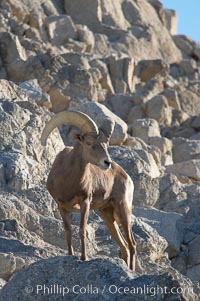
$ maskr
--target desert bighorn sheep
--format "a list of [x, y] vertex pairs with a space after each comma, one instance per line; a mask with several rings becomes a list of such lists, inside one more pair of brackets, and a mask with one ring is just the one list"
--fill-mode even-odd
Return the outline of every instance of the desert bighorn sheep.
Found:
[[[118, 164], [111, 160], [107, 148], [113, 128], [113, 123], [106, 122], [103, 127], [99, 129], [93, 120], [87, 115], [78, 111], [72, 112], [71, 111], [58, 113], [48, 122], [43, 131], [41, 138], [42, 145], [46, 145], [46, 141], [49, 135], [55, 128], [65, 124], [76, 126], [81, 130], [76, 136], [77, 142], [73, 149], [66, 148], [58, 154], [54, 162], [47, 181], [47, 189], [58, 205], [64, 224], [69, 254], [73, 255], [71, 226], [70, 215], [72, 211], [81, 211], [80, 229], [81, 249], [81, 259], [86, 260], [86, 248], [85, 244], [86, 236], [86, 228], [89, 214], [89, 210], [94, 210], [98, 209], [111, 234], [120, 247], [122, 256], [130, 269], [135, 270], [135, 264], [136, 244], [133, 235], [131, 225], [132, 204], [133, 192], [133, 182], [129, 176]], [[118, 226], [121, 225], [125, 236], [123, 236]]]

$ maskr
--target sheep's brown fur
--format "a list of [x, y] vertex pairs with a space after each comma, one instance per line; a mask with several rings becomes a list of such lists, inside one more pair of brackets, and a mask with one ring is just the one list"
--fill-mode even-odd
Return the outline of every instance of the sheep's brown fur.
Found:
[[[97, 137], [86, 133], [77, 136], [77, 142], [74, 148], [66, 148], [58, 154], [54, 162], [47, 181], [47, 189], [57, 203], [64, 223], [69, 254], [73, 256], [71, 223], [70, 218], [71, 212], [76, 211], [80, 211], [81, 215], [80, 228], [80, 234], [82, 250], [81, 251], [81, 259], [84, 260], [87, 258], [85, 245], [86, 235], [86, 228], [89, 214], [89, 210], [99, 210], [111, 234], [120, 247], [122, 256], [130, 269], [135, 270], [135, 264], [136, 244], [133, 235], [131, 225], [133, 190], [133, 182], [129, 176], [116, 162], [112, 161], [107, 150], [109, 137], [103, 137], [102, 135]], [[121, 225], [124, 233], [124, 237], [119, 229], [119, 225]]]

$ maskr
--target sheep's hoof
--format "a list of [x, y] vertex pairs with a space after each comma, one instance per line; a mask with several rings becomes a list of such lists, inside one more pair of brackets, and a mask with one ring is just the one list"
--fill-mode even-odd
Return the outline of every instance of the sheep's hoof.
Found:
[[72, 249], [68, 251], [68, 255], [72, 255], [73, 257], [74, 253], [73, 249]]
[[86, 261], [88, 259], [86, 255], [82, 255], [81, 258], [82, 261]]

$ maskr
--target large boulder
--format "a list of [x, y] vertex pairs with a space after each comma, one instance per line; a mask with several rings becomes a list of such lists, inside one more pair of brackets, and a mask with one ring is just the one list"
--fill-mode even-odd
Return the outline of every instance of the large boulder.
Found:
[[65, 10], [67, 14], [71, 16], [76, 23], [84, 24], [88, 26], [88, 27], [93, 30], [99, 25], [102, 20], [102, 12], [100, 6], [100, 1], [98, 0], [92, 1], [94, 0], [87, 0], [87, 2], [83, 1], [76, 1], [72, 2], [68, 0], [65, 0], [64, 3]]
[[169, 89], [166, 89], [161, 93], [167, 98], [169, 106], [176, 109], [180, 109], [181, 108], [180, 106], [180, 102], [178, 96], [178, 94], [176, 90], [168, 88]]
[[168, 102], [166, 97], [162, 95], [157, 95], [148, 101], [146, 105], [146, 114], [149, 118], [157, 120], [157, 122], [161, 125], [167, 125], [167, 126], [171, 125], [171, 121], [172, 115], [171, 108], [169, 107]]
[[[155, 273], [157, 269], [161, 272], [165, 266], [166, 267], [169, 268], [170, 264], [169, 260], [168, 260], [166, 251], [168, 246], [168, 242], [158, 233], [153, 225], [152, 226], [142, 219], [143, 218], [136, 217], [137, 213], [137, 207], [134, 207], [133, 210], [134, 215], [133, 218], [133, 228], [132, 226], [134, 236], [136, 240], [137, 246], [136, 268], [136, 272], [144, 273], [149, 274]], [[160, 266], [158, 268], [158, 261]]]
[[134, 183], [135, 188], [134, 195], [134, 199], [133, 204], [138, 206], [143, 205], [154, 205], [157, 201], [159, 197], [159, 178], [157, 177], [153, 178], [152, 175], [156, 172], [158, 177], [157, 167], [155, 171], [153, 166], [148, 163], [150, 162], [145, 161], [148, 157], [144, 156], [146, 155], [139, 150], [130, 149], [124, 146], [118, 147], [113, 146], [109, 148], [111, 156], [118, 164], [122, 166], [131, 177]]
[[102, 125], [104, 120], [106, 119], [110, 119], [115, 122], [114, 130], [112, 135], [111, 138], [111, 144], [121, 144], [125, 141], [127, 134], [127, 126], [125, 122], [120, 118], [109, 110], [105, 105], [94, 102], [85, 102], [81, 103], [77, 102], [70, 102], [70, 104], [69, 109], [76, 110], [80, 111], [87, 114], [88, 115], [96, 122], [98, 126]]
[[[100, 60], [95, 59], [90, 61], [90, 65], [94, 68], [96, 68], [100, 71], [101, 75], [99, 82], [102, 88], [106, 90], [107, 90], [108, 95], [113, 95], [114, 93], [114, 91], [110, 76], [109, 71], [107, 66], [104, 62]], [[115, 110], [114, 113], [116, 113]], [[121, 117], [120, 114], [119, 116]]]
[[114, 56], [110, 56], [107, 60], [108, 69], [110, 74], [114, 89], [116, 93], [126, 94], [127, 93], [133, 92], [134, 88], [133, 81], [134, 61], [133, 59], [129, 57], [125, 57], [120, 59], [118, 59]]
[[163, 61], [161, 60], [141, 60], [137, 65], [134, 71], [134, 75], [138, 77], [141, 81], [146, 82], [148, 81], [157, 75], [157, 74], [166, 72], [169, 66]]
[[177, 29], [178, 19], [176, 11], [171, 9], [164, 9], [163, 20], [166, 27], [169, 31], [172, 36], [177, 34]]
[[[191, 223], [190, 228], [188, 224], [188, 230], [186, 226], [186, 232], [196, 233], [200, 232], [200, 230], [196, 229], [196, 222], [198, 221], [199, 203], [199, 197], [200, 189], [198, 185], [195, 185], [191, 179], [185, 176], [177, 175], [170, 173], [166, 173], [159, 179], [160, 183], [159, 192], [160, 192], [159, 199], [156, 204], [155, 207], [161, 210], [169, 212], [176, 212], [184, 215], [187, 221], [187, 222]], [[194, 238], [195, 234], [193, 234], [192, 239]]]
[[[0, 120], [0, 184], [1, 192], [0, 213], [1, 225], [0, 236], [1, 234], [0, 253], [6, 254], [1, 256], [1, 268], [2, 272], [1, 277], [8, 281], [12, 274], [23, 267], [40, 258], [58, 254], [59, 250], [55, 251], [56, 245], [54, 249], [49, 245], [57, 242], [59, 232], [64, 249], [64, 242], [63, 228], [60, 220], [54, 219], [55, 205], [50, 197], [47, 193], [44, 185], [49, 169], [52, 164], [57, 152], [63, 149], [64, 145], [57, 130], [52, 135], [49, 139], [46, 148], [43, 148], [40, 143], [40, 139], [41, 133], [46, 123], [50, 117], [49, 113], [35, 103], [33, 98], [30, 97], [31, 89], [26, 86], [30, 93], [27, 93], [21, 88], [11, 82], [1, 81]], [[42, 228], [47, 229], [51, 228], [49, 224], [54, 224], [53, 231], [40, 231]], [[50, 251], [45, 251], [44, 247], [45, 241]]]
[[25, 70], [25, 62], [27, 58], [26, 51], [22, 45], [21, 44], [19, 38], [15, 35], [9, 32], [0, 32], [0, 55], [4, 64], [6, 67], [6, 71], [8, 76], [13, 79], [17, 81], [21, 80], [22, 76], [19, 71]]
[[188, 278], [190, 278], [193, 282], [198, 284], [199, 282], [200, 265], [200, 264], [193, 266], [187, 269], [187, 274], [186, 274]]
[[190, 83], [190, 81], [187, 85], [183, 86], [184, 85], [180, 85], [177, 87], [177, 91], [178, 93], [181, 106], [181, 109], [185, 112], [191, 115], [193, 115], [200, 114], [199, 96], [198, 93], [198, 85], [194, 82], [195, 83]]
[[95, 40], [93, 32], [85, 25], [78, 24], [76, 25], [77, 35], [77, 39], [82, 42], [86, 44], [87, 46], [85, 52], [92, 53], [94, 48], [95, 42]]
[[188, 301], [193, 300], [197, 300], [197, 296], [194, 292], [189, 294], [182, 291], [178, 293], [177, 289], [182, 285], [189, 284], [192, 288], [192, 283], [181, 279], [175, 280], [171, 275], [164, 273], [160, 275], [138, 276], [127, 269], [124, 263], [120, 260], [101, 258], [84, 262], [81, 262], [74, 257], [69, 256], [57, 257], [50, 259], [37, 262], [17, 273], [7, 285], [2, 289], [1, 300], [20, 300], [24, 301], [39, 300], [60, 300], [61, 296], [65, 300], [82, 300], [83, 296], [89, 300], [93, 300], [95, 295], [95, 300], [122, 300], [132, 300], [134, 295], [134, 300], [144, 300], [144, 290], [141, 295], [137, 293], [137, 288], [145, 286], [151, 288], [145, 298], [147, 300], [152, 300], [152, 296], [157, 296], [155, 292], [156, 287], [167, 287], [169, 290], [173, 288], [173, 293], [165, 293], [159, 294], [155, 300], [167, 300], [174, 300], [175, 296], [184, 298]]
[[199, 235], [189, 243], [189, 247], [188, 262], [191, 265], [196, 265], [200, 264], [200, 255], [198, 250], [200, 241], [200, 235]]
[[142, 105], [138, 104], [138, 105], [131, 106], [133, 107], [129, 109], [127, 117], [127, 122], [131, 127], [131, 123], [132, 124], [138, 119], [143, 119], [145, 116], [144, 107], [143, 109]]
[[1, 32], [0, 35], [1, 44], [0, 49], [1, 56], [6, 64], [12, 64], [17, 62], [17, 60], [24, 60], [24, 62], [27, 58], [25, 49], [22, 46], [20, 42], [18, 37], [10, 33], [6, 32]]
[[46, 24], [50, 40], [53, 45], [59, 46], [64, 44], [70, 39], [75, 39], [77, 38], [77, 34], [75, 26], [70, 16], [64, 15], [60, 15], [58, 16], [50, 16], [46, 18]]
[[51, 104], [49, 95], [42, 90], [39, 84], [37, 79], [32, 79], [34, 80], [31, 80], [20, 83], [19, 87], [24, 91], [26, 92], [26, 94], [34, 100], [36, 101], [36, 103], [48, 109], [51, 109], [52, 105]]
[[[1, 116], [0, 121], [1, 135], [0, 139], [1, 143], [1, 157], [0, 155], [1, 168], [3, 176], [1, 183], [1, 185], [19, 192], [21, 190], [29, 188], [33, 185], [40, 183], [45, 177], [45, 165], [47, 169], [51, 164], [57, 152], [63, 148], [63, 144], [57, 131], [53, 135], [48, 142], [47, 148], [43, 148], [40, 143], [40, 138], [43, 127], [49, 118], [48, 114], [45, 114], [43, 110], [35, 105], [25, 101], [20, 101], [20, 99], [15, 100], [15, 102], [10, 102], [9, 100], [3, 99], [0, 103]], [[52, 140], [53, 137], [54, 143]]]
[[173, 159], [174, 163], [178, 163], [184, 161], [200, 159], [200, 141], [198, 140], [185, 139], [180, 137], [178, 138], [174, 138], [173, 141], [173, 146], [172, 150], [173, 154]]
[[149, 137], [148, 142], [151, 145], [158, 148], [160, 150], [161, 154], [161, 165], [167, 166], [168, 165], [173, 164], [172, 151], [172, 141], [164, 137], [157, 137], [159, 136], [155, 137]]
[[120, 117], [122, 120], [127, 121], [127, 118], [132, 107], [133, 106], [132, 101], [132, 97], [131, 95], [115, 94], [116, 95], [108, 96], [107, 99], [106, 104], [110, 110]]
[[198, 159], [192, 159], [194, 160], [189, 160], [176, 163], [172, 165], [167, 166], [166, 169], [167, 172], [172, 173], [176, 175], [182, 175], [199, 181], [200, 179], [200, 160]]
[[128, 21], [124, 17], [120, 1], [111, 1], [113, 0], [106, 1], [102, 1], [97, 0], [93, 1], [87, 0], [87, 2], [83, 1], [75, 1], [72, 5], [71, 1], [65, 0], [65, 7], [66, 13], [72, 16], [74, 20], [78, 23], [85, 24], [94, 31], [99, 31], [101, 27], [101, 22], [110, 26], [118, 27], [126, 30], [129, 25]]
[[141, 119], [136, 119], [132, 124], [130, 127], [131, 132], [132, 136], [138, 137], [140, 138], [148, 144], [149, 143], [149, 139], [153, 137], [160, 137], [160, 130], [158, 122], [154, 119], [147, 118], [143, 118]]
[[134, 212], [136, 216], [142, 218], [146, 223], [150, 225], [158, 231], [158, 233], [168, 241], [168, 251], [170, 258], [173, 257], [179, 253], [181, 244], [183, 240], [183, 233], [180, 232], [177, 225], [183, 221], [183, 219], [182, 215], [172, 212], [168, 212], [160, 211], [154, 208], [148, 207], [134, 207]]

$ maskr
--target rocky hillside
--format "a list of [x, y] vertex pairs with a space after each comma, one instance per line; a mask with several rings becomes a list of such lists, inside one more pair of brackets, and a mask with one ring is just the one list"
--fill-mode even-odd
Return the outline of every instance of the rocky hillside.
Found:
[[[177, 17], [173, 10], [166, 10], [158, 0], [48, 0], [0, 0], [0, 271], [1, 301], [61, 300], [84, 300], [109, 300], [146, 300], [173, 300], [198, 301], [200, 292], [200, 106], [200, 45], [187, 37], [176, 34]], [[46, 178], [56, 155], [65, 145], [73, 145], [72, 133], [74, 129], [67, 125], [52, 133], [45, 148], [40, 143], [40, 136], [45, 124], [52, 114], [69, 109], [81, 110], [93, 118], [99, 126], [107, 116], [116, 121], [111, 141], [110, 154], [130, 175], [135, 185], [133, 216], [133, 229], [138, 245], [137, 268], [135, 273], [129, 272], [121, 258], [116, 243], [112, 240], [98, 212], [91, 212], [88, 227], [88, 249], [90, 260], [81, 263], [76, 257], [66, 256], [66, 246], [62, 222], [56, 205], [45, 188]], [[79, 226], [79, 214], [73, 214], [73, 243], [76, 255], [80, 255]]]

